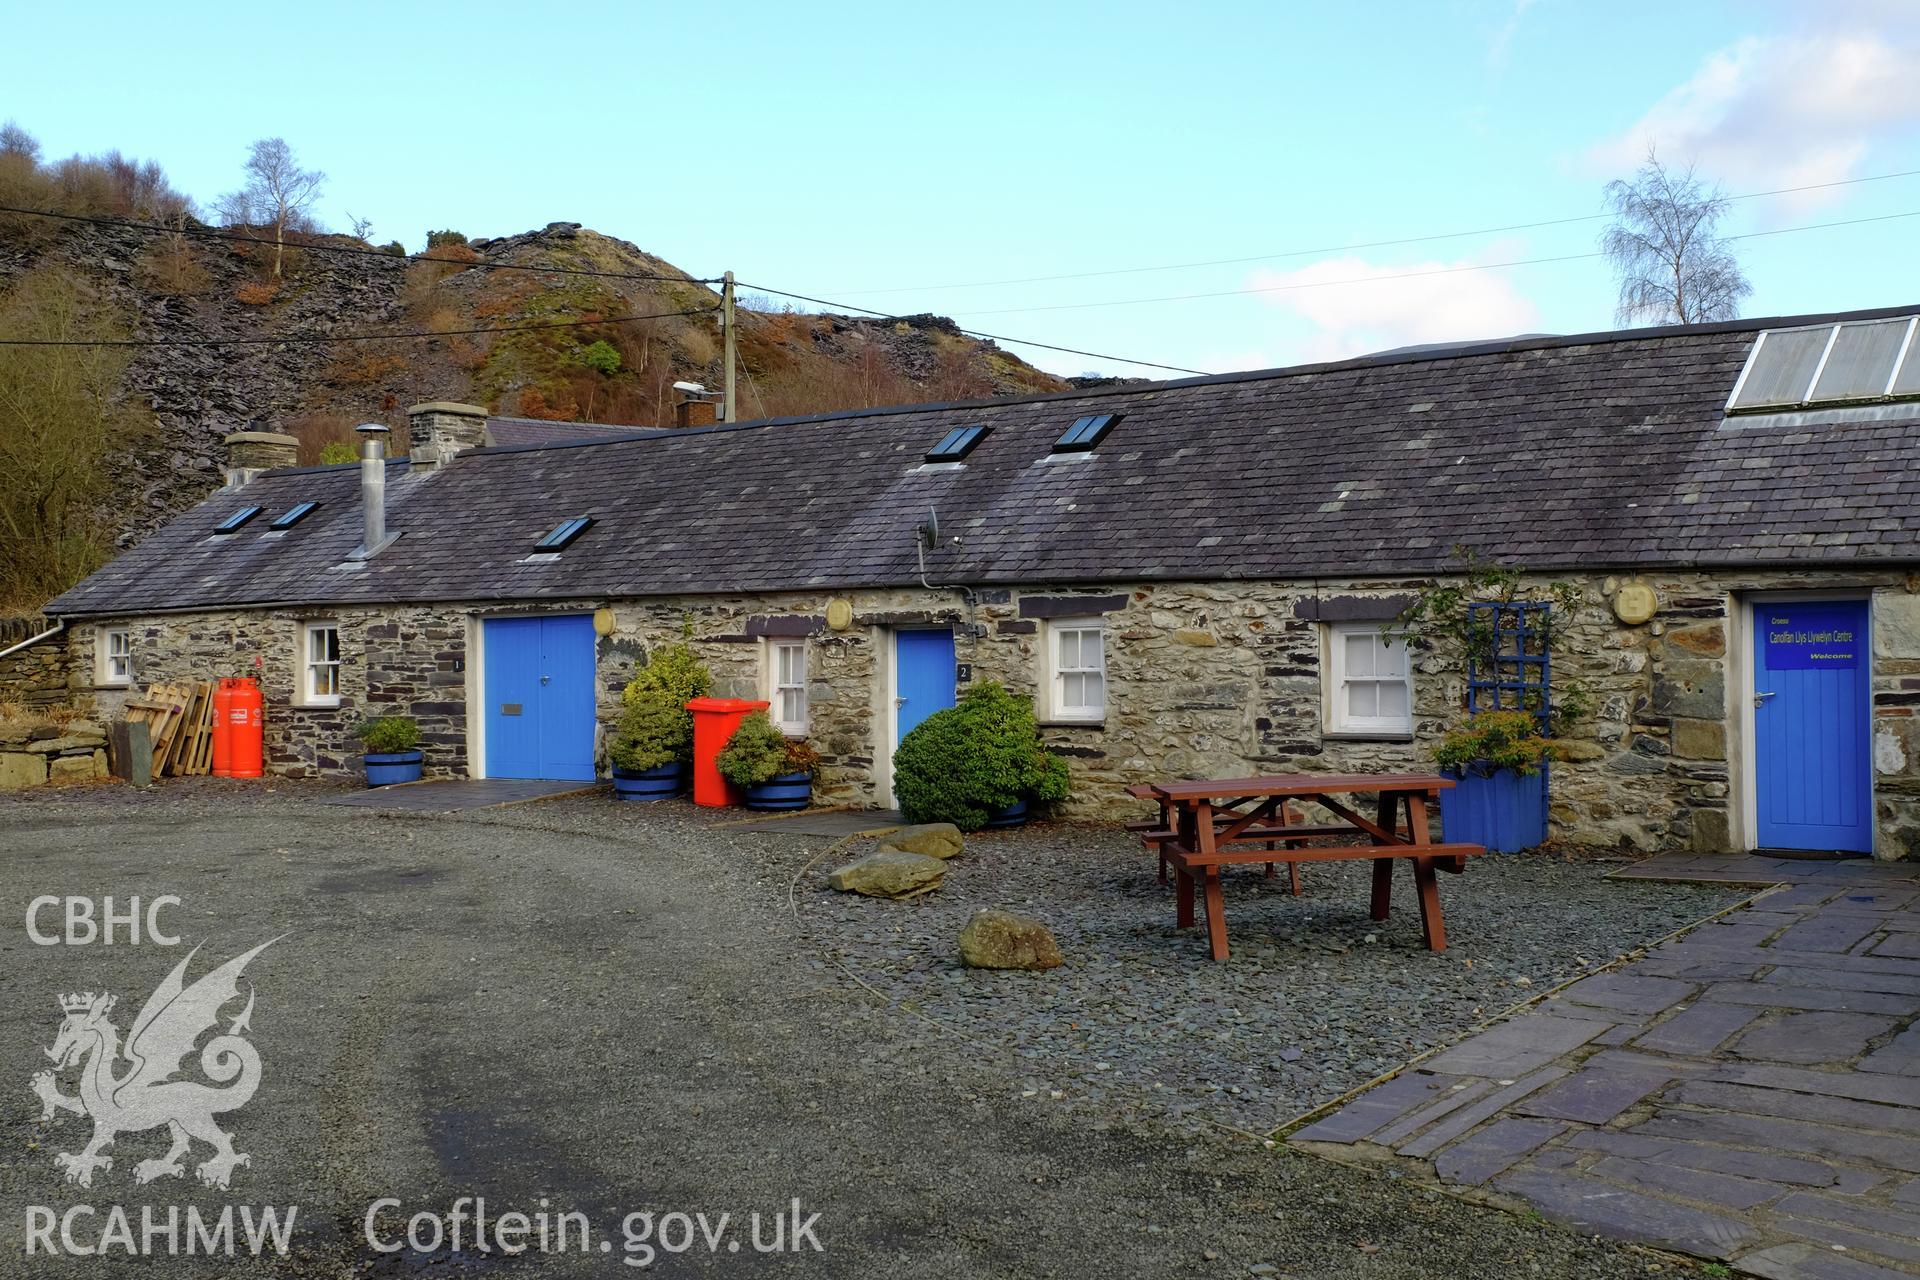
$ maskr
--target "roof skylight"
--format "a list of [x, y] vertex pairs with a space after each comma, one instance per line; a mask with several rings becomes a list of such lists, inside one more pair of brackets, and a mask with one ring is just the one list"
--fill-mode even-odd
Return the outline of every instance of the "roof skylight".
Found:
[[542, 552], [557, 552], [564, 549], [595, 522], [591, 516], [578, 516], [562, 522], [535, 544], [535, 550]]
[[230, 534], [238, 530], [263, 511], [261, 506], [255, 505], [243, 508], [233, 514], [216, 526], [213, 532], [217, 534]]
[[1763, 331], [1758, 337], [1727, 407], [1731, 412], [1791, 409], [1805, 405], [1874, 401], [1893, 396], [1920, 395], [1920, 354], [1915, 348], [1916, 317], [1849, 322], [1805, 328]]
[[1084, 452], [1093, 450], [1123, 415], [1117, 414], [1088, 415], [1077, 419], [1056, 442], [1051, 450], [1055, 453]]
[[292, 527], [317, 508], [318, 502], [306, 501], [298, 504], [284, 512], [270, 523], [269, 528], [273, 530], [284, 530]]
[[953, 428], [923, 457], [928, 463], [958, 462], [966, 457], [990, 431], [990, 427], [983, 425], [971, 425]]

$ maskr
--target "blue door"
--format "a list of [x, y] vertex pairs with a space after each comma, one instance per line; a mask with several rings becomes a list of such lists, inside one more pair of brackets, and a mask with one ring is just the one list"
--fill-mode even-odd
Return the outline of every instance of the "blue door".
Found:
[[595, 776], [595, 636], [590, 616], [573, 616], [491, 619], [484, 623], [486, 726], [486, 770], [489, 777], [591, 781]]
[[901, 630], [895, 632], [896, 743], [931, 714], [955, 705], [956, 661], [954, 638], [951, 630]]
[[1870, 658], [1867, 601], [1755, 602], [1754, 607], [1755, 774], [1759, 845], [1768, 848], [1831, 851], [1871, 852], [1873, 831], [1870, 736]]

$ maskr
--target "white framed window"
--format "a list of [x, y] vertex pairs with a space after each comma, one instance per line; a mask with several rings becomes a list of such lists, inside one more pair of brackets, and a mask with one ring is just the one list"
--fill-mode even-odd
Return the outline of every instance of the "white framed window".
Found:
[[1106, 681], [1104, 659], [1105, 628], [1100, 618], [1055, 620], [1048, 625], [1046, 639], [1047, 682], [1049, 704], [1046, 718], [1055, 721], [1100, 722], [1106, 718]]
[[97, 634], [96, 657], [96, 685], [106, 687], [123, 687], [131, 684], [133, 678], [130, 627], [102, 627]]
[[767, 650], [767, 684], [771, 718], [782, 732], [791, 736], [801, 736], [807, 733], [809, 720], [807, 691], [808, 669], [808, 652], [805, 640], [769, 640]]
[[1403, 635], [1383, 634], [1379, 622], [1337, 623], [1329, 627], [1327, 677], [1328, 732], [1401, 736], [1412, 734], [1412, 681], [1408, 649]]
[[303, 624], [301, 642], [299, 700], [303, 706], [337, 706], [340, 701], [340, 637], [337, 623], [330, 621], [316, 621]]

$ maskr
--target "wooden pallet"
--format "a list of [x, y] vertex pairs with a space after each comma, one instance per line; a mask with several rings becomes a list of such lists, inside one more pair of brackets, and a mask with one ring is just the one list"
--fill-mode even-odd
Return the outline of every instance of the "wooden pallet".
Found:
[[203, 776], [210, 773], [214, 684], [153, 684], [142, 696], [126, 702], [126, 719], [131, 722], [148, 724], [155, 776]]

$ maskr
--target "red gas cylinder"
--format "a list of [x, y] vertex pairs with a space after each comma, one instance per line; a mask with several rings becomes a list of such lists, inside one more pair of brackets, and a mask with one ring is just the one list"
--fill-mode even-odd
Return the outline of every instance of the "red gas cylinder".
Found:
[[701, 697], [689, 701], [686, 706], [693, 716], [694, 733], [693, 772], [693, 798], [697, 805], [716, 807], [740, 803], [745, 799], [740, 790], [729, 783], [719, 771], [717, 758], [745, 716], [755, 711], [765, 710], [770, 704], [765, 701], [725, 698]]
[[257, 682], [251, 678], [233, 678], [227, 721], [230, 739], [229, 776], [239, 778], [263, 777], [263, 698]]
[[232, 733], [230, 721], [234, 685], [238, 683], [235, 679], [222, 677], [219, 681], [213, 700], [214, 716], [212, 730], [211, 774], [223, 778], [232, 776]]

